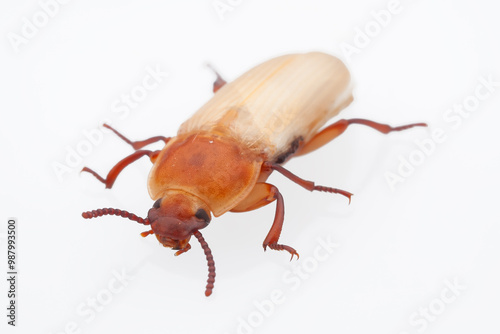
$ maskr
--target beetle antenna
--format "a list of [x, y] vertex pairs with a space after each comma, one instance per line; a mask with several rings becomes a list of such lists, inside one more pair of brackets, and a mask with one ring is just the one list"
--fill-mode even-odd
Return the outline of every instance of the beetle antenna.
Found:
[[209, 273], [206, 288], [205, 294], [207, 297], [210, 296], [214, 287], [215, 277], [215, 263], [210, 249], [208, 245], [202, 235], [199, 231], [195, 231], [193, 234], [198, 240], [200, 242], [201, 246], [204, 251], [208, 263]]
[[137, 222], [141, 224], [147, 225], [151, 225], [148, 219], [144, 219], [135, 215], [124, 210], [109, 208], [102, 208], [104, 209], [100, 209], [89, 211], [83, 212], [82, 215], [83, 218], [88, 219], [99, 217], [105, 215], [114, 215], [123, 217]]

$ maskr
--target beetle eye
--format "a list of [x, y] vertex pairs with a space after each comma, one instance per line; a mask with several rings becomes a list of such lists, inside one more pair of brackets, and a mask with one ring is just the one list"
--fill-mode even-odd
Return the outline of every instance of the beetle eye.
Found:
[[160, 207], [161, 199], [161, 198], [156, 201], [155, 202], [153, 205], [153, 209], [154, 208], [158, 209]]
[[195, 213], [195, 217], [203, 220], [207, 223], [211, 222], [210, 221], [210, 218], [207, 212], [203, 209], [197, 209], [199, 210]]

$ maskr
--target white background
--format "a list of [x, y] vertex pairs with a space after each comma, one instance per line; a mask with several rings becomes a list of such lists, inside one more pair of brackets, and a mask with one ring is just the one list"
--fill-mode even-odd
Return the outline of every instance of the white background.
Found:
[[[499, 85], [459, 124], [442, 118], [454, 105], [473, 100], [481, 77], [500, 82], [498, 5], [491, 1], [402, 0], [386, 26], [380, 28], [373, 15], [387, 9], [389, 1], [231, 1], [233, 10], [218, 15], [211, 1], [72, 1], [60, 5], [56, 14], [21, 44], [13, 47], [12, 34], [21, 35], [26, 19], [32, 22], [43, 9], [38, 1], [1, 1], [0, 8], [1, 173], [0, 202], [2, 225], [1, 267], [6, 273], [5, 228], [8, 216], [19, 219], [18, 327], [6, 326], [7, 282], [2, 278], [0, 285], [2, 326], [10, 333], [282, 333], [286, 332], [355, 333], [448, 333], [499, 332], [500, 292], [498, 199], [500, 158], [499, 145]], [[308, 192], [277, 174], [270, 179], [285, 195], [286, 215], [281, 241], [298, 249], [301, 259], [289, 262], [289, 254], [262, 250], [261, 244], [272, 223], [274, 204], [254, 212], [225, 215], [214, 220], [203, 233], [215, 256], [217, 275], [213, 296], [203, 296], [207, 273], [204, 254], [194, 239], [191, 251], [177, 258], [153, 237], [139, 237], [146, 227], [115, 216], [86, 221], [79, 215], [86, 210], [108, 207], [125, 209], [144, 217], [152, 204], [145, 187], [150, 165], [146, 158], [126, 168], [110, 191], [88, 174], [77, 173], [85, 164], [103, 175], [132, 149], [109, 132], [58, 178], [53, 166], [66, 163], [70, 151], [86, 145], [84, 132], [95, 131], [106, 120], [132, 139], [175, 135], [177, 127], [210, 97], [214, 76], [203, 64], [210, 62], [230, 81], [255, 65], [277, 55], [315, 50], [336, 54], [348, 63], [355, 85], [355, 100], [340, 117], [362, 117], [395, 125], [425, 120], [430, 127], [385, 135], [360, 126], [350, 128], [342, 137], [308, 156], [293, 160], [286, 166], [301, 177], [355, 193], [351, 206], [340, 196]], [[387, 172], [397, 173], [401, 157], [422, 157], [415, 142], [429, 139], [435, 129], [442, 129], [445, 137], [408, 177], [391, 188], [386, 180]], [[169, 74], [126, 117], [112, 106], [141, 85], [149, 66]], [[338, 246], [323, 262], [313, 258], [320, 238], [333, 240]], [[276, 289], [282, 293], [280, 303], [259, 310], [258, 304], [270, 299]], [[91, 317], [88, 304], [95, 297], [105, 303]], [[359, 30], [372, 29], [367, 46], [360, 44]], [[113, 280], [114, 274], [124, 272], [127, 276], [124, 288]], [[463, 287], [454, 295], [447, 287], [447, 280]], [[359, 49], [349, 56], [341, 50], [348, 44]], [[309, 274], [300, 278], [291, 272], [299, 268]]]

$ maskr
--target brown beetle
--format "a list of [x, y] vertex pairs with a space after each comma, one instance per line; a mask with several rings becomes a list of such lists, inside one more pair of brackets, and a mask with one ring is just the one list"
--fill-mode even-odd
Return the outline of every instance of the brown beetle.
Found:
[[[104, 125], [132, 146], [136, 151], [116, 164], [104, 179], [86, 166], [82, 171], [89, 172], [110, 189], [121, 171], [129, 164], [144, 156], [148, 156], [153, 164], [148, 180], [148, 191], [154, 203], [145, 220], [126, 211], [115, 209], [101, 209], [82, 213], [85, 219], [106, 215], [118, 215], [150, 226], [151, 230], [141, 235], [155, 234], [160, 243], [177, 251], [175, 256], [187, 251], [191, 248], [189, 242], [192, 234], [199, 240], [208, 260], [209, 276], [205, 294], [209, 296], [212, 291], [215, 278], [215, 269], [212, 253], [199, 231], [210, 224], [212, 213], [216, 218], [229, 211], [242, 212], [253, 210], [276, 201], [276, 212], [273, 224], [263, 243], [264, 249], [285, 250], [293, 256], [298, 254], [292, 247], [278, 243], [284, 219], [284, 208], [283, 197], [275, 186], [265, 182], [272, 172], [276, 171], [308, 190], [335, 193], [351, 198], [351, 193], [339, 189], [317, 185], [313, 182], [302, 179], [281, 166], [290, 159], [315, 150], [342, 134], [351, 123], [365, 125], [385, 134], [427, 124], [418, 123], [395, 127], [363, 119], [340, 120], [323, 128], [324, 124], [352, 102], [350, 75], [344, 64], [338, 58], [322, 53], [315, 52], [306, 54], [294, 54], [274, 58], [252, 69], [228, 85], [218, 74], [214, 86], [214, 97], [180, 127], [177, 136], [169, 138], [160, 136], [141, 141], [132, 142], [108, 125]], [[157, 141], [164, 141], [166, 146], [160, 151], [142, 150], [144, 146]]]

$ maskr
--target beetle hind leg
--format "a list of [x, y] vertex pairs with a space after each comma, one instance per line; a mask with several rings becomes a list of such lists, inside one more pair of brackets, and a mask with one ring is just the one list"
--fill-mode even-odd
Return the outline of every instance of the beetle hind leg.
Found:
[[211, 64], [207, 64], [206, 66], [212, 70], [216, 76], [216, 79], [213, 84], [213, 93], [215, 93], [227, 83], [221, 76], [214, 68]]
[[356, 124], [364, 125], [372, 128], [384, 134], [396, 131], [400, 131], [419, 126], [428, 126], [424, 123], [415, 123], [396, 127], [392, 127], [388, 125], [364, 119], [343, 119], [328, 126], [319, 132], [301, 147], [297, 151], [293, 156], [298, 156], [306, 154], [315, 150], [326, 144], [340, 135], [347, 129], [349, 125]]

